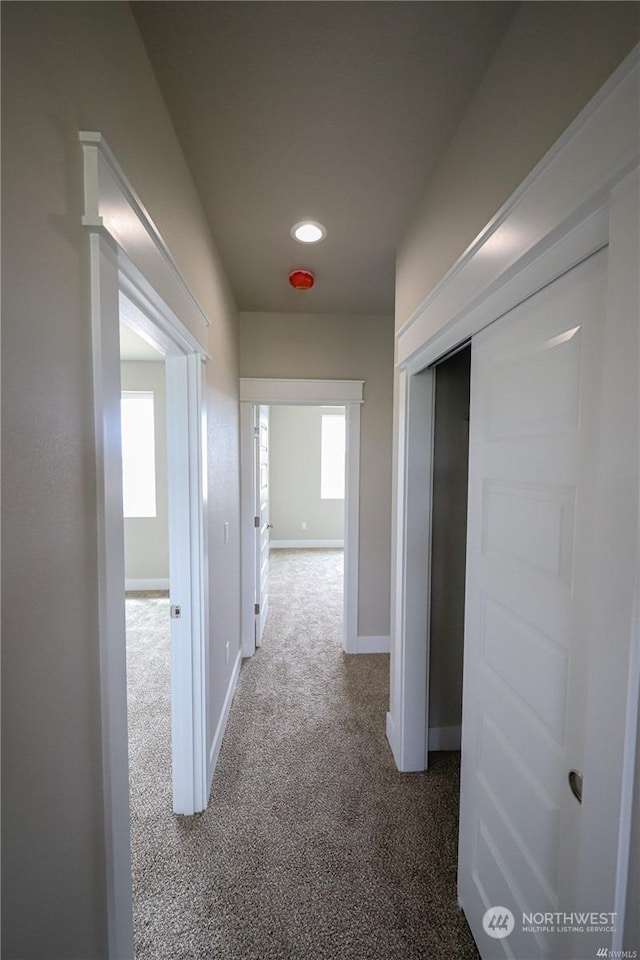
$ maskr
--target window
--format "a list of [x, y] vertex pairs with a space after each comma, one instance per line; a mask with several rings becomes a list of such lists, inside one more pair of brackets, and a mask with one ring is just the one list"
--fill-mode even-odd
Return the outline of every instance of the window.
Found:
[[121, 400], [123, 487], [124, 518], [156, 517], [155, 437], [154, 420], [154, 396], [152, 392], [123, 392]]
[[345, 443], [346, 439], [344, 414], [322, 415], [321, 438], [321, 499], [345, 499]]

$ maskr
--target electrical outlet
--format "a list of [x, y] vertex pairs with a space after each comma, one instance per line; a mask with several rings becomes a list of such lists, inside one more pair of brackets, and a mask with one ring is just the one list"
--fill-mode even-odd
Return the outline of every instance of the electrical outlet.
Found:
[[301, 528], [302, 530], [306, 530], [307, 528], [307, 524], [304, 520], [301, 524]]
[[227, 641], [225, 645], [225, 658], [227, 664], [229, 662], [230, 654], [230, 641]]

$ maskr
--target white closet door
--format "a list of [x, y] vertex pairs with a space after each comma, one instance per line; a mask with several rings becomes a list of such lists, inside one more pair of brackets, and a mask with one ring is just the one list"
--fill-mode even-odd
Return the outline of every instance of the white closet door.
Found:
[[[522, 932], [522, 913], [567, 912], [582, 907], [574, 902], [582, 808], [569, 787], [569, 771], [582, 771], [586, 667], [586, 603], [590, 588], [590, 561], [596, 545], [591, 534], [590, 513], [593, 506], [603, 347], [607, 258], [605, 249], [571, 270], [476, 336], [472, 346], [469, 490], [459, 882], [459, 897], [483, 958], [572, 958], [575, 948], [568, 933]], [[508, 937], [494, 938], [482, 928], [485, 911], [496, 905], [512, 911], [516, 924]]]

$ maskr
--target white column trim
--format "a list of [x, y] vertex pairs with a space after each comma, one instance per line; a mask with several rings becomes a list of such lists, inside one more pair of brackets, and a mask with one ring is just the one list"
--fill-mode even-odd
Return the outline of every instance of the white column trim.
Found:
[[80, 131], [79, 138], [84, 153], [84, 196], [85, 206], [82, 225], [95, 229], [104, 228], [130, 258], [147, 281], [163, 297], [178, 317], [196, 320], [206, 326], [210, 326], [210, 320], [196, 298], [169, 248], [146, 208], [101, 133], [94, 131]]
[[[124, 599], [125, 590], [120, 427], [120, 369], [119, 328], [121, 308], [128, 324], [141, 329], [171, 361], [184, 363], [189, 421], [183, 432], [188, 450], [189, 535], [181, 568], [190, 572], [184, 581], [189, 608], [189, 646], [185, 651], [190, 679], [188, 702], [193, 730], [189, 794], [196, 809], [203, 809], [207, 800], [206, 697], [207, 628], [206, 553], [206, 524], [203, 489], [205, 462], [202, 372], [206, 352], [187, 325], [194, 329], [208, 321], [144, 206], [99, 132], [79, 134], [83, 150], [85, 205], [82, 221], [89, 235], [94, 419], [95, 426], [98, 622], [100, 673], [101, 747], [103, 776], [108, 952], [109, 960], [133, 960], [133, 931], [129, 808]], [[187, 691], [183, 676], [180, 689]]]
[[110, 960], [134, 960], [129, 805], [126, 664], [124, 597], [124, 526], [122, 502], [119, 363], [115, 366], [109, 359], [119, 355], [119, 332], [112, 318], [118, 316], [118, 277], [117, 256], [113, 243], [106, 237], [93, 233], [89, 236], [95, 444], [97, 472], [97, 517], [98, 633], [100, 675], [101, 750], [103, 783], [108, 944]]

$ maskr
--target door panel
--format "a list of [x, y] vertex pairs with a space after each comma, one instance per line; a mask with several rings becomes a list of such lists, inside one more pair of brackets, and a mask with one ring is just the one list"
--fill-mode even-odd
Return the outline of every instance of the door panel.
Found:
[[256, 515], [259, 519], [256, 531], [256, 645], [260, 646], [268, 611], [269, 555], [270, 526], [269, 521], [269, 410], [268, 406], [259, 405], [257, 413], [257, 427], [258, 425], [256, 464]]
[[[594, 449], [597, 441], [607, 254], [603, 250], [564, 275], [478, 335], [472, 344], [468, 539], [459, 877], [459, 897], [483, 957], [572, 958], [570, 935], [541, 931], [523, 933], [522, 913], [581, 909], [574, 901], [581, 808], [569, 789], [567, 778], [570, 768], [582, 769], [586, 661], [584, 613], [589, 592], [590, 519], [595, 479]], [[507, 938], [493, 939], [482, 928], [483, 913], [491, 906], [503, 906], [514, 912], [515, 928]]]

